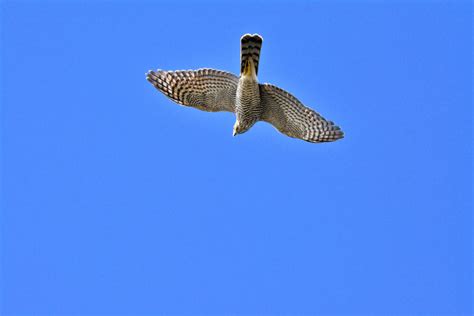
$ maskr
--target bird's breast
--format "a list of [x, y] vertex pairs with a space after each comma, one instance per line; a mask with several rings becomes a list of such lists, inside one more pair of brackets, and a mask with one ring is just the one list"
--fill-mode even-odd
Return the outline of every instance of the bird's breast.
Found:
[[236, 115], [238, 120], [243, 124], [253, 125], [257, 121], [260, 119], [263, 110], [261, 106], [260, 99], [259, 85], [256, 79], [250, 76], [243, 76], [239, 79], [239, 83], [237, 88], [236, 105]]

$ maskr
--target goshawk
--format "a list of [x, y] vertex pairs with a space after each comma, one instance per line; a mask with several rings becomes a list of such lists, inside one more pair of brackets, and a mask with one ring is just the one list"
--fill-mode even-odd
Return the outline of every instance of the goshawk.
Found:
[[257, 79], [259, 60], [262, 43], [262, 37], [257, 34], [246, 34], [241, 37], [241, 57], [240, 78], [229, 72], [206, 68], [195, 70], [169, 71], [158, 70], [148, 72], [145, 77], [157, 89], [171, 99], [179, 104], [210, 112], [225, 111], [236, 113], [236, 120], [233, 130], [233, 135], [241, 134], [247, 131], [258, 121], [265, 121], [271, 124], [282, 133], [292, 137], [315, 143], [335, 141], [344, 136], [342, 130], [331, 121], [325, 119], [315, 111], [305, 106], [296, 98], [288, 92], [271, 84], [259, 84]]

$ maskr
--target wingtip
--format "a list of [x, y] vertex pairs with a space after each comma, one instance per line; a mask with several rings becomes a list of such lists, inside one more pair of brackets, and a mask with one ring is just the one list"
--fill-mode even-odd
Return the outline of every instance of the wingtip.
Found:
[[329, 141], [336, 141], [340, 139], [343, 139], [345, 136], [344, 132], [337, 126], [336, 126], [337, 128], [338, 129], [333, 132], [332, 139]]
[[155, 81], [160, 74], [159, 73], [164, 71], [160, 69], [158, 69], [156, 70], [150, 70], [145, 73], [146, 80], [147, 80], [152, 83]]
[[155, 72], [153, 70], [149, 70], [149, 71], [145, 73], [146, 80], [150, 82], [151, 83], [153, 82], [153, 78], [151, 77], [155, 76]]
[[340, 127], [336, 125], [332, 125], [330, 129], [325, 131], [318, 136], [317, 140], [309, 142], [323, 143], [328, 142], [332, 142], [336, 141], [345, 137], [344, 133]]

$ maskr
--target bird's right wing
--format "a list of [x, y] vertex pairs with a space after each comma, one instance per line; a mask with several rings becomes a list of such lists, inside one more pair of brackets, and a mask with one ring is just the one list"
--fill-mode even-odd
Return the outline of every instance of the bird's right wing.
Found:
[[325, 119], [319, 114], [313, 110], [305, 106], [297, 99], [285, 90], [269, 84], [260, 84], [260, 97], [262, 105], [264, 109], [262, 120], [271, 124], [275, 127], [282, 133], [292, 137], [302, 139], [309, 142], [330, 142], [343, 138], [344, 135], [341, 129], [332, 122]]
[[158, 71], [149, 71], [145, 78], [158, 90], [174, 101], [182, 105], [198, 108], [198, 109], [211, 112], [224, 111], [234, 112], [236, 92], [238, 83], [238, 77], [230, 73], [223, 71], [211, 69], [200, 69], [196, 70], [170, 71], [156, 70]]

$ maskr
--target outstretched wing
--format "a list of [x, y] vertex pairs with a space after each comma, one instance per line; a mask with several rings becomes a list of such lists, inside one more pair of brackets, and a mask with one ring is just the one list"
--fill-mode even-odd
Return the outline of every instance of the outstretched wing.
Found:
[[271, 124], [281, 132], [291, 137], [302, 139], [309, 142], [328, 142], [337, 140], [344, 137], [344, 135], [340, 128], [332, 122], [325, 119], [315, 111], [305, 106], [297, 99], [292, 95], [284, 90], [269, 84], [260, 84], [260, 97], [264, 111], [262, 120]]
[[146, 75], [146, 79], [152, 84], [161, 92], [174, 101], [182, 105], [198, 108], [198, 109], [211, 112], [224, 111], [234, 112], [235, 104], [235, 99], [238, 82], [238, 77], [230, 73], [218, 70], [210, 69], [199, 69], [197, 70], [169, 71], [158, 70], [156, 71], [149, 71]]

